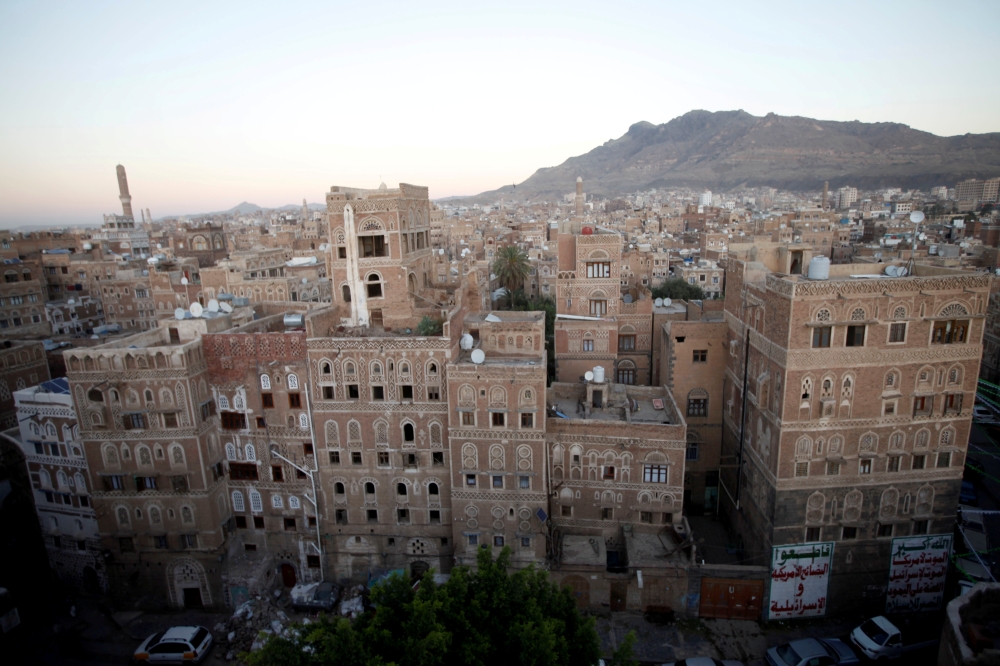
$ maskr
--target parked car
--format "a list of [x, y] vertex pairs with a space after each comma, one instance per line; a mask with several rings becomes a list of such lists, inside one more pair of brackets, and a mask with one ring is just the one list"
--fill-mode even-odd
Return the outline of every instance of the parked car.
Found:
[[972, 506], [976, 506], [978, 503], [978, 494], [972, 481], [967, 480], [963, 480], [961, 485], [959, 501], [962, 504]]
[[994, 418], [993, 412], [988, 408], [977, 403], [973, 408], [973, 416], [974, 420], [993, 420]]
[[664, 666], [743, 666], [742, 662], [734, 660], [720, 660], [709, 657], [693, 657], [661, 665]]
[[165, 631], [151, 635], [141, 644], [134, 654], [134, 659], [139, 662], [152, 664], [181, 663], [188, 664], [200, 662], [209, 654], [213, 643], [213, 636], [206, 628], [198, 626], [174, 626]]
[[301, 585], [296, 585], [291, 592], [292, 605], [296, 610], [332, 612], [339, 598], [340, 590], [338, 586], [331, 582], [325, 580], [324, 582]]
[[859, 658], [848, 644], [836, 638], [825, 638], [821, 639], [807, 638], [797, 640], [775, 647], [770, 648], [765, 655], [767, 663], [771, 666], [852, 666], [860, 663]]
[[866, 656], [872, 659], [880, 660], [897, 658], [910, 651], [931, 647], [939, 642], [939, 639], [924, 640], [928, 634], [926, 631], [909, 631], [905, 633], [884, 616], [877, 616], [866, 621], [852, 631], [850, 638], [851, 642]]

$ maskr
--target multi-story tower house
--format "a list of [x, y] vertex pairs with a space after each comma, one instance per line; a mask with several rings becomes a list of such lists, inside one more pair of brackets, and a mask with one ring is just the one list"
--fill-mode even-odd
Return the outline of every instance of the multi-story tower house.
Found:
[[159, 328], [91, 348], [68, 350], [64, 355], [82, 440], [103, 547], [108, 552], [107, 573], [111, 596], [134, 598], [154, 595], [173, 605], [193, 607], [223, 603], [218, 564], [231, 514], [224, 473], [225, 450], [220, 444], [201, 336], [231, 327], [229, 315], [212, 313], [204, 318], [162, 321]]
[[317, 536], [316, 475], [316, 442], [311, 416], [310, 387], [312, 380], [307, 362], [306, 333], [302, 325], [303, 315], [269, 315], [251, 323], [202, 336], [210, 376], [209, 387], [219, 411], [221, 441], [229, 469], [229, 502], [233, 511], [237, 543], [232, 543], [231, 552], [258, 562], [270, 558], [280, 567], [285, 585], [320, 578], [322, 548]]
[[14, 250], [0, 250], [0, 260], [2, 260], [3, 280], [0, 284], [0, 338], [36, 338], [51, 334], [51, 328], [45, 316], [43, 285], [37, 268], [23, 262]]
[[415, 327], [421, 318], [417, 311], [436, 302], [418, 293], [432, 285], [433, 267], [430, 240], [430, 205], [427, 188], [400, 183], [398, 188], [389, 189], [383, 183], [377, 191], [333, 186], [326, 196], [330, 228], [331, 250], [327, 275], [332, 279], [335, 302], [349, 304], [350, 315], [344, 317], [345, 324], [378, 327], [390, 329]]
[[836, 541], [826, 608], [832, 613], [865, 602], [884, 603], [892, 537], [952, 533], [970, 428], [990, 282], [989, 275], [915, 264], [904, 278], [885, 274], [886, 264], [831, 265], [828, 278], [819, 270], [814, 280], [779, 269], [776, 256], [760, 252], [757, 261], [729, 261], [725, 310], [731, 330], [724, 392], [721, 508], [739, 535], [747, 559], [767, 562], [773, 545]]
[[[570, 586], [582, 608], [608, 600], [613, 611], [665, 604], [677, 607], [687, 590], [684, 567], [690, 561], [681, 548], [691, 531], [682, 516], [685, 437], [686, 426], [669, 392], [660, 388], [629, 386], [611, 382], [598, 375], [592, 380], [573, 383], [552, 383], [546, 399], [555, 416], [547, 420], [545, 434], [550, 478], [551, 564], [562, 584]], [[637, 569], [643, 571], [644, 585], [631, 573]]]
[[0, 426], [4, 429], [18, 427], [15, 401], [13, 393], [48, 380], [50, 376], [44, 347], [41, 342], [22, 342], [0, 341]]
[[547, 527], [544, 518], [548, 511], [544, 440], [546, 425], [545, 399], [546, 383], [545, 318], [541, 312], [497, 312], [466, 316], [465, 327], [470, 336], [460, 356], [447, 366], [448, 388], [450, 502], [456, 541], [455, 554], [456, 563], [474, 564], [478, 547], [512, 547], [515, 567], [545, 560]]
[[14, 392], [19, 429], [1, 433], [9, 441], [20, 448], [26, 462], [34, 493], [34, 502], [43, 534], [51, 568], [61, 582], [95, 595], [106, 589], [101, 543], [87, 478], [89, 476], [67, 378], [57, 378]]

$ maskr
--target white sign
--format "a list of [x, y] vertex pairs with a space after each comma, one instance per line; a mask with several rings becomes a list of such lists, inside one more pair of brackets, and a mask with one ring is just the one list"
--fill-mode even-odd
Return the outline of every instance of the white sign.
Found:
[[946, 576], [952, 543], [952, 535], [932, 535], [925, 536], [893, 538], [892, 544], [886, 607], [886, 613], [910, 612], [941, 609]]
[[772, 551], [769, 620], [779, 619], [821, 616], [825, 615], [829, 577], [831, 572], [834, 546], [833, 542], [787, 545], [774, 547]]

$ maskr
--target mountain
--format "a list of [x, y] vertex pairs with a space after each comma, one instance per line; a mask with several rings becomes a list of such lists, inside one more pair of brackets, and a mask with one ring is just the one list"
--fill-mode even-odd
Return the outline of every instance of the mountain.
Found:
[[[263, 208], [255, 204], [244, 201], [228, 210], [203, 213], [170, 215], [157, 218], [157, 220], [180, 217], [197, 218], [226, 215], [245, 215], [267, 210], [290, 211], [297, 211], [301, 209], [301, 204], [289, 204], [274, 208]], [[326, 203], [309, 203], [308, 208], [312, 211], [326, 211]]]
[[576, 177], [582, 177], [587, 194], [610, 195], [653, 188], [686, 187], [724, 191], [740, 187], [768, 186], [793, 191], [817, 191], [828, 180], [831, 190], [844, 186], [871, 189], [890, 186], [925, 189], [941, 185], [953, 186], [962, 179], [1000, 177], [1000, 133], [943, 137], [895, 123], [838, 122], [772, 114], [759, 118], [742, 110], [713, 112], [696, 109], [659, 126], [645, 121], [633, 124], [624, 135], [554, 167], [540, 168], [523, 183], [480, 194], [475, 199], [492, 200], [500, 196], [551, 198], [574, 192]]

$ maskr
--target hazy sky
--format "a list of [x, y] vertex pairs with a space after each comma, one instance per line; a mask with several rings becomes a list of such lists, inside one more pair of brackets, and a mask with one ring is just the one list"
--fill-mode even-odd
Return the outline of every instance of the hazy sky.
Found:
[[135, 207], [150, 208], [154, 216], [225, 209], [245, 200], [265, 206], [322, 201], [331, 184], [376, 187], [381, 180], [429, 185], [432, 197], [471, 194], [526, 179], [536, 168], [554, 165], [623, 134], [634, 121], [665, 122], [692, 109], [770, 112], [837, 120], [894, 121], [943, 135], [1000, 131], [1000, 90], [995, 83], [1000, 59], [993, 34], [1000, 12], [997, 0], [934, 2], [671, 2], [503, 2], [492, 7], [480, 2], [163, 2], [4, 2], [0, 2], [0, 226], [99, 222], [101, 213], [119, 212], [114, 165], [125, 164]]

